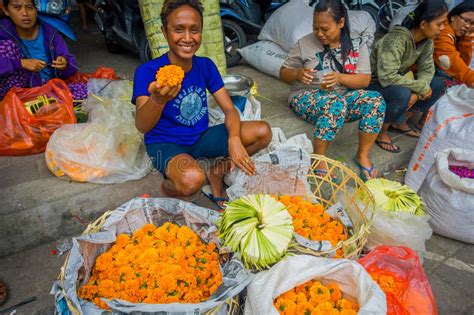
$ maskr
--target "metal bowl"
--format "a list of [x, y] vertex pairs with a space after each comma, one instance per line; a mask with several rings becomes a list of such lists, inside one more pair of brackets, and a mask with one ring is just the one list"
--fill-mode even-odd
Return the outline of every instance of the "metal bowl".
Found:
[[250, 91], [254, 83], [255, 82], [251, 79], [247, 77], [240, 75], [225, 75], [223, 78], [226, 90], [228, 91], [229, 95], [234, 96], [246, 96]]

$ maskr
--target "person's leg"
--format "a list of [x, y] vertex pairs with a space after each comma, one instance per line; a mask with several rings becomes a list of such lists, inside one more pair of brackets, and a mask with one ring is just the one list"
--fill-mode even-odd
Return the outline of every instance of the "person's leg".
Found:
[[388, 130], [391, 124], [398, 124], [406, 122], [406, 112], [411, 95], [411, 91], [405, 87], [397, 86], [391, 86], [384, 88], [378, 83], [372, 83], [368, 88], [368, 90], [373, 90], [382, 94], [386, 104], [384, 123], [376, 141], [381, 148], [390, 152], [399, 152], [399, 147], [392, 143], [392, 141], [388, 133]]
[[[313, 144], [315, 154], [325, 155], [329, 146], [344, 123], [346, 115], [347, 107], [345, 100], [339, 94], [323, 91], [308, 91], [296, 97], [291, 101], [290, 106], [301, 118], [313, 124], [315, 128]], [[327, 164], [321, 163], [314, 169], [323, 171], [327, 171]]]
[[358, 163], [361, 166], [370, 171], [362, 170], [367, 179], [374, 178], [377, 176], [377, 170], [373, 169], [373, 164], [370, 160], [369, 154], [372, 147], [375, 142], [382, 127], [385, 115], [386, 107], [385, 101], [380, 93], [375, 91], [359, 90], [352, 91], [347, 94], [348, 113], [347, 116], [350, 121], [359, 120], [359, 147], [355, 159]]
[[165, 179], [162, 185], [162, 189], [164, 194], [171, 197], [186, 197], [194, 195], [200, 190], [206, 179], [205, 171], [199, 166], [198, 162], [189, 155], [185, 154], [181, 154], [172, 158], [167, 165], [165, 175]]
[[[204, 134], [197, 149], [195, 154], [201, 157], [219, 157], [214, 165], [210, 166], [206, 175], [211, 187], [212, 195], [217, 198], [225, 197], [225, 193], [223, 181], [224, 176], [229, 172], [232, 164], [228, 154], [228, 133], [224, 124], [211, 128]], [[241, 123], [240, 139], [249, 156], [251, 156], [267, 146], [270, 142], [272, 138], [271, 128], [265, 121], [245, 121]]]
[[88, 21], [86, 7], [84, 1], [79, 2], [79, 0], [77, 3], [79, 11], [81, 21], [82, 25], [82, 28], [84, 31], [88, 29]]
[[415, 103], [414, 107], [422, 112], [423, 114], [421, 118], [416, 127], [421, 130], [424, 124], [427, 115], [429, 110], [445, 92], [445, 87], [442, 78], [435, 76], [432, 80], [430, 84], [432, 91], [432, 95], [429, 99]]

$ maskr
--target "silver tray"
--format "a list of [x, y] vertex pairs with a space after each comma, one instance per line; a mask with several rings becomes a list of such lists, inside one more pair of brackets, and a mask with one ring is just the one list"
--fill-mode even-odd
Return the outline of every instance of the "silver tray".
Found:
[[223, 78], [226, 90], [228, 91], [229, 95], [234, 96], [246, 96], [250, 91], [254, 83], [255, 82], [251, 79], [247, 77], [240, 75], [225, 75]]

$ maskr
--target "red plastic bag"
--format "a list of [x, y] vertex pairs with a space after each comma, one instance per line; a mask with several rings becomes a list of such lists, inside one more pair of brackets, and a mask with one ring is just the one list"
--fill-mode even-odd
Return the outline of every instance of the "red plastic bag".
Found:
[[377, 247], [366, 256], [359, 260], [359, 262], [379, 285], [386, 295], [387, 301], [387, 314], [390, 315], [422, 315], [438, 314], [435, 300], [427, 277], [415, 251], [403, 246], [389, 246], [383, 245]]
[[31, 88], [15, 88], [11, 89], [0, 103], [0, 147], [0, 155], [26, 155], [43, 152], [51, 135], [56, 129], [65, 124], [76, 123], [76, 117], [73, 110], [73, 101], [72, 96], [65, 82], [59, 79], [53, 79], [42, 86]]
[[98, 79], [100, 79], [119, 80], [120, 78], [116, 73], [114, 69], [112, 68], [101, 66], [97, 68], [95, 72], [91, 73], [86, 73], [76, 72], [75, 76], [70, 77], [65, 81], [68, 83], [87, 83], [89, 79], [93, 78]]

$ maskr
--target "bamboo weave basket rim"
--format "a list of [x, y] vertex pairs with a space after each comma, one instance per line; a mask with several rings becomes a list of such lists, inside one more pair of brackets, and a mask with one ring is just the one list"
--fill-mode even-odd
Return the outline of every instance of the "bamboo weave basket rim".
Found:
[[[334, 254], [337, 250], [342, 249], [343, 253], [342, 258], [357, 259], [366, 244], [369, 231], [373, 218], [375, 206], [375, 202], [372, 194], [363, 181], [349, 168], [340, 162], [322, 155], [314, 154], [310, 154], [311, 160], [310, 169], [307, 178], [309, 184], [314, 183], [311, 187], [312, 195], [305, 197], [313, 201], [315, 197], [318, 203], [322, 203], [326, 210], [337, 202], [337, 192], [350, 193], [354, 194], [350, 198], [349, 205], [357, 209], [362, 223], [357, 226], [350, 212], [346, 208], [346, 213], [350, 218], [354, 225], [353, 234], [344, 241], [340, 241], [336, 246], [329, 250], [319, 252], [298, 244], [294, 246], [295, 251], [300, 253], [326, 257]], [[327, 167], [327, 173], [315, 175], [314, 171], [320, 163], [326, 163]], [[331, 195], [329, 198], [323, 197], [324, 193], [322, 190], [326, 187], [331, 187]], [[359, 199], [362, 193], [365, 198], [363, 203]], [[337, 178], [337, 182], [332, 179], [335, 174]], [[364, 209], [359, 209], [360, 205], [364, 205]]]

